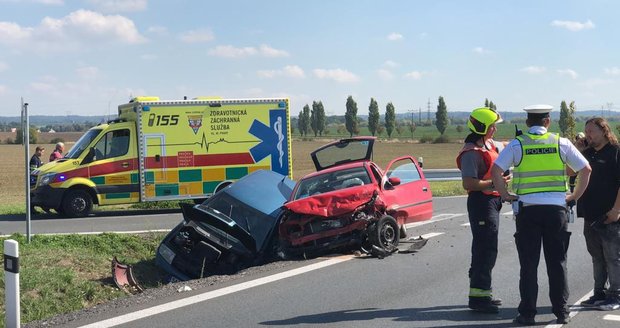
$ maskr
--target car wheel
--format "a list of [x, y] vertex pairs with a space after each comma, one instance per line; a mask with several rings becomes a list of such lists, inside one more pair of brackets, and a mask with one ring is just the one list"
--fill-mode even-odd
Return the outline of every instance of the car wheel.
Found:
[[369, 233], [369, 238], [372, 244], [377, 247], [388, 252], [392, 252], [396, 250], [399, 243], [400, 231], [399, 227], [396, 220], [391, 216], [385, 215], [379, 219], [379, 220], [371, 229]]
[[69, 191], [63, 200], [62, 208], [66, 216], [71, 217], [80, 217], [88, 215], [92, 209], [93, 204], [92, 200], [90, 196], [85, 190], [75, 190]]

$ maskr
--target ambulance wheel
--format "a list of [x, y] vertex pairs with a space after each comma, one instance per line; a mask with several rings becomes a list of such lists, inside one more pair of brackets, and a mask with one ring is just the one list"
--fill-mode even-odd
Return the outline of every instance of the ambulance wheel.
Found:
[[379, 221], [369, 230], [369, 239], [372, 244], [388, 252], [393, 252], [397, 247], [399, 243], [400, 231], [398, 224], [393, 217], [388, 215], [385, 215], [379, 219]]
[[90, 196], [86, 191], [77, 189], [69, 191], [63, 200], [62, 207], [65, 215], [69, 217], [82, 217], [88, 215], [92, 209], [93, 205], [92, 200]]

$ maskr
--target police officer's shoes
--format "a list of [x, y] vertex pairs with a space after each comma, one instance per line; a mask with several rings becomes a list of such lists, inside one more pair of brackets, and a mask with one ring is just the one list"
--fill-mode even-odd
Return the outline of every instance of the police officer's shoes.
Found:
[[528, 326], [535, 325], [535, 321], [533, 317], [527, 317], [525, 316], [519, 315], [512, 321], [515, 323], [521, 325]]
[[556, 324], [566, 324], [570, 322], [570, 318], [567, 314], [566, 316], [563, 316], [557, 317]]

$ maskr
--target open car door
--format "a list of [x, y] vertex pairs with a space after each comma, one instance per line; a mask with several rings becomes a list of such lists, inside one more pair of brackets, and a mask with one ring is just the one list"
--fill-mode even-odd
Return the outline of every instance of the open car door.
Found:
[[[400, 224], [406, 224], [414, 222], [429, 220], [432, 216], [432, 193], [428, 181], [425, 179], [422, 171], [414, 158], [410, 156], [405, 156], [394, 159], [388, 164], [383, 185], [383, 193], [387, 203], [393, 204], [388, 210], [397, 212], [397, 216]], [[388, 180], [399, 181], [396, 185], [392, 185]]]

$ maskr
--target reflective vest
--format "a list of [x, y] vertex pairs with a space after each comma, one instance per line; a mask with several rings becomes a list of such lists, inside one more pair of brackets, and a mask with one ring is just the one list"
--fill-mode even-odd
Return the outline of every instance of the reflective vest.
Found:
[[522, 149], [522, 159], [515, 167], [513, 171], [513, 188], [518, 195], [528, 194], [542, 192], [567, 192], [567, 181], [566, 177], [565, 164], [560, 155], [559, 136], [548, 132], [542, 135], [538, 135], [527, 133], [517, 137]]
[[[491, 172], [494, 162], [497, 158], [499, 154], [498, 149], [492, 141], [487, 143], [487, 147], [480, 147], [476, 144], [472, 143], [466, 143], [461, 150], [457, 156], [456, 160], [458, 169], [461, 169], [461, 158], [464, 153], [468, 151], [476, 151], [481, 154], [487, 169], [487, 170], [481, 180], [491, 180]], [[499, 192], [490, 190], [483, 190], [482, 193], [489, 195], [499, 196]]]

